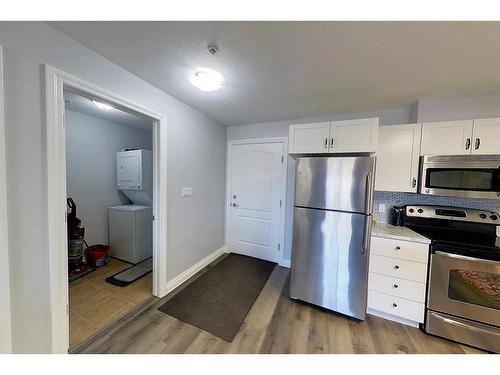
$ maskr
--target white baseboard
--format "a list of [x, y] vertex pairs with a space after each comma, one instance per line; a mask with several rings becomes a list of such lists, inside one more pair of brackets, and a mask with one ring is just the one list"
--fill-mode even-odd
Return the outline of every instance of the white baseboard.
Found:
[[417, 322], [403, 318], [395, 316], [391, 314], [386, 313], [368, 308], [367, 311], [368, 314], [380, 317], [389, 320], [393, 321], [410, 326], [417, 328], [419, 328], [419, 322]]
[[209, 264], [220, 256], [225, 253], [225, 246], [223, 246], [185, 271], [167, 283], [167, 294], [179, 286], [186, 281], [191, 277]]
[[289, 259], [284, 259], [283, 261], [279, 263], [280, 266], [288, 268], [291, 268], [291, 260]]

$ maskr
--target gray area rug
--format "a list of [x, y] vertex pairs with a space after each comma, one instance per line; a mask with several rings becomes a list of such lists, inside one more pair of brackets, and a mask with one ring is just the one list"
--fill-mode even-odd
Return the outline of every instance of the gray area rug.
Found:
[[184, 322], [200, 328], [230, 343], [238, 331], [246, 316], [274, 268], [276, 263], [237, 254], [230, 254], [161, 306], [157, 309]]

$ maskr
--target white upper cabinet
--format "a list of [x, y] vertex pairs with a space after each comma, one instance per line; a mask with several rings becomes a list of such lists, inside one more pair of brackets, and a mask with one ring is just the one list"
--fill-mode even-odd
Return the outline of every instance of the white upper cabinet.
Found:
[[376, 152], [379, 118], [371, 118], [369, 119], [364, 119], [315, 123], [292, 125], [289, 128], [289, 153], [301, 154], [318, 153], [342, 153], [365, 152]]
[[290, 125], [289, 130], [289, 153], [324, 153], [328, 152], [329, 144], [330, 122], [323, 122], [319, 123], [314, 123], [294, 125]]
[[480, 119], [474, 120], [471, 150], [472, 154], [500, 154], [500, 118], [491, 118], [489, 119]]
[[467, 120], [465, 121], [452, 121], [428, 123], [423, 124], [422, 132], [421, 155], [453, 155], [470, 154], [472, 147], [472, 136], [473, 120]]
[[382, 191], [413, 192], [417, 192], [417, 185], [421, 131], [421, 124], [411, 124], [407, 125], [381, 126], [378, 132], [377, 163], [375, 185], [375, 190]]
[[379, 123], [379, 118], [369, 118], [367, 119], [362, 119], [342, 121], [334, 121], [331, 123], [330, 138], [330, 148], [329, 152], [338, 153], [363, 152], [376, 152], [377, 148], [378, 129]]

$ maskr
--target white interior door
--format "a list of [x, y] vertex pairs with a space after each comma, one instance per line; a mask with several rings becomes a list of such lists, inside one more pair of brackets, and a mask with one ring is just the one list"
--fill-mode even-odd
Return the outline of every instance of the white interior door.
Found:
[[284, 202], [282, 202], [283, 180], [284, 173], [283, 168], [283, 143], [271, 143], [237, 144], [231, 147], [230, 215], [230, 251], [237, 253], [271, 261], [278, 262], [280, 253], [283, 247], [280, 243], [281, 223], [281, 209], [284, 209]]

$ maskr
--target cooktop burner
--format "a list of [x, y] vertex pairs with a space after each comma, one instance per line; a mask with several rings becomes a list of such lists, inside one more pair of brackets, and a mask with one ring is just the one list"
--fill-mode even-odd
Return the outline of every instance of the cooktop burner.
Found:
[[497, 237], [498, 214], [493, 212], [463, 208], [434, 206], [406, 206], [403, 225], [409, 228], [431, 240], [431, 249], [440, 250], [463, 255], [495, 260], [500, 260], [500, 237]]
[[446, 230], [431, 228], [414, 227], [408, 226], [409, 228], [431, 240], [431, 245], [435, 248], [439, 247], [446, 251], [458, 254], [484, 258], [494, 260], [500, 260], [500, 238], [495, 235], [480, 234], [469, 232], [460, 232], [452, 230]]

